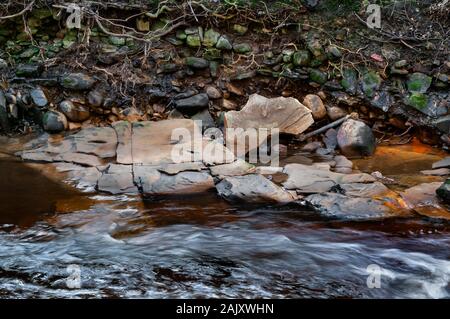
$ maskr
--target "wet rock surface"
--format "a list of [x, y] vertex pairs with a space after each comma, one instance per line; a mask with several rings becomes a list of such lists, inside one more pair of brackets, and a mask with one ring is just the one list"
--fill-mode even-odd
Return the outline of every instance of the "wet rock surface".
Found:
[[[446, 193], [438, 190], [443, 182], [419, 185], [400, 193], [401, 199], [397, 193], [387, 188], [383, 183], [389, 180], [375, 174], [353, 173], [354, 163], [342, 155], [330, 156], [328, 162], [315, 163], [301, 156], [290, 156], [293, 162], [282, 167], [255, 166], [235, 157], [227, 147], [202, 136], [201, 128], [190, 119], [175, 119], [155, 122], [117, 122], [111, 127], [101, 127], [87, 128], [63, 138], [47, 140], [45, 136], [29, 143], [31, 149], [20, 153], [23, 160], [55, 163], [60, 171], [68, 173], [70, 178], [78, 187], [113, 194], [142, 194], [147, 198], [216, 192], [219, 196], [232, 203], [246, 202], [256, 204], [293, 202], [301, 198], [319, 214], [327, 218], [350, 220], [368, 220], [404, 216], [413, 211], [425, 216], [441, 218], [449, 213], [442, 205], [447, 200]], [[184, 134], [172, 134], [175, 129], [182, 129]], [[192, 147], [197, 144], [204, 148], [200, 151]]]
[[284, 203], [293, 201], [294, 197], [288, 192], [261, 175], [252, 174], [243, 176], [229, 177], [224, 178], [216, 187], [219, 195], [229, 201], [237, 202], [258, 203]]
[[[203, 139], [202, 133], [192, 120], [182, 119], [156, 122], [117, 122], [111, 127], [99, 127], [84, 129], [77, 133], [55, 142], [46, 142], [38, 148], [22, 152], [21, 156], [24, 160], [44, 162], [63, 162], [96, 168], [101, 174], [95, 184], [99, 191], [115, 194], [136, 194], [140, 192], [149, 196], [172, 195], [178, 195], [203, 192], [214, 188], [214, 181], [205, 165], [219, 165], [234, 161], [234, 155], [224, 152], [224, 146], [214, 142]], [[173, 139], [172, 132], [177, 129], [189, 134], [189, 140], [184, 140], [175, 134]], [[86, 176], [77, 173], [78, 183], [92, 184], [92, 180], [85, 181]], [[80, 167], [76, 166], [66, 167], [67, 171], [81, 171]], [[199, 145], [204, 148], [196, 152], [193, 145]], [[176, 147], [181, 151], [176, 153]], [[200, 158], [200, 163], [195, 159]]]
[[436, 193], [446, 204], [450, 204], [450, 179], [447, 179], [436, 191]]
[[43, 126], [44, 130], [55, 133], [60, 132], [61, 132], [67, 129], [68, 125], [67, 120], [64, 114], [61, 113], [56, 111], [49, 111], [44, 114], [43, 119]]
[[318, 210], [325, 217], [348, 220], [365, 220], [382, 219], [390, 217], [398, 217], [389, 208], [384, 205], [382, 201], [369, 198], [362, 198], [358, 197], [356, 198], [334, 193], [322, 193], [308, 196], [304, 199]]
[[355, 157], [368, 156], [372, 155], [375, 149], [376, 145], [376, 141], [372, 131], [365, 123], [351, 119], [348, 119], [339, 129], [337, 135], [337, 141], [340, 149], [343, 154], [350, 157]]
[[286, 189], [295, 190], [298, 192], [307, 194], [310, 193], [318, 193], [327, 192], [339, 185], [342, 185], [356, 183], [371, 183], [375, 182], [375, 178], [368, 174], [360, 173], [362, 174], [343, 174], [332, 172], [327, 167], [317, 164], [312, 165], [312, 166], [300, 164], [289, 164], [284, 167], [283, 172], [288, 175], [288, 179], [282, 184]]

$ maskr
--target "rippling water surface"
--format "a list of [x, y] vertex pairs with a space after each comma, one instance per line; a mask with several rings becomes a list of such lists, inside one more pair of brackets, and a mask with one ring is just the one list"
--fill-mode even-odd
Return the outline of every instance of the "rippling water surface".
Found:
[[[0, 161], [0, 174], [4, 177], [0, 183], [0, 298], [63, 298], [67, 297], [86, 298], [166, 298], [227, 297], [231, 298], [342, 297], [356, 298], [389, 297], [448, 298], [450, 294], [450, 231], [448, 222], [427, 220], [420, 217], [369, 223], [354, 223], [323, 220], [316, 215], [299, 207], [254, 207], [230, 206], [212, 194], [197, 197], [164, 199], [160, 201], [144, 202], [138, 197], [117, 197], [75, 192], [51, 181], [35, 170], [31, 170], [8, 158]], [[375, 263], [382, 268], [380, 289], [368, 289], [366, 282], [368, 276], [367, 267]], [[74, 264], [79, 267], [81, 278], [81, 289], [69, 289], [66, 283]]]

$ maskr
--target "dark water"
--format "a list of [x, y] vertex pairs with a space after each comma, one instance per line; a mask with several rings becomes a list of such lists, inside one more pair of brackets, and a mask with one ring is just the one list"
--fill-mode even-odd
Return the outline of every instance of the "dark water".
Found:
[[[191, 198], [166, 199], [161, 201], [143, 203], [140, 198], [104, 196], [74, 192], [50, 181], [38, 172], [15, 161], [3, 159], [0, 163], [0, 298], [109, 298], [113, 297], [138, 298], [229, 297], [259, 298], [312, 297], [318, 298], [339, 297], [362, 298], [377, 297], [412, 298], [448, 298], [450, 294], [450, 230], [448, 222], [434, 222], [420, 218], [395, 220], [372, 223], [346, 223], [324, 220], [300, 207], [271, 207], [259, 208], [231, 206], [217, 199], [214, 194]], [[368, 276], [367, 267], [373, 263], [382, 268], [380, 288], [368, 289], [366, 282]], [[73, 268], [79, 270], [80, 288], [68, 289], [68, 277], [74, 274]]]

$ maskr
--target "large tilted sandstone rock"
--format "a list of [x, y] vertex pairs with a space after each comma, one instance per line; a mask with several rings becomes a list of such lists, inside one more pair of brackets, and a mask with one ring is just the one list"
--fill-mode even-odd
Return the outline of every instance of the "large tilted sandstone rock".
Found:
[[245, 129], [250, 128], [277, 128], [283, 133], [297, 135], [303, 132], [311, 126], [314, 122], [311, 111], [294, 98], [276, 97], [278, 98], [267, 98], [258, 94], [254, 94], [249, 97], [247, 104], [239, 111], [230, 111], [225, 114], [225, 124], [226, 128], [241, 128]]
[[[230, 111], [225, 114], [224, 123], [226, 129], [233, 128], [239, 128], [244, 130], [251, 129], [279, 129], [279, 133], [297, 135], [308, 129], [314, 122], [311, 111], [296, 99], [291, 97], [287, 98], [283, 97], [272, 98], [268, 98], [254, 93], [250, 97], [246, 105], [239, 111]], [[233, 150], [236, 141], [228, 136], [227, 146]], [[262, 144], [263, 140], [258, 143]], [[250, 150], [249, 147], [246, 151]]]

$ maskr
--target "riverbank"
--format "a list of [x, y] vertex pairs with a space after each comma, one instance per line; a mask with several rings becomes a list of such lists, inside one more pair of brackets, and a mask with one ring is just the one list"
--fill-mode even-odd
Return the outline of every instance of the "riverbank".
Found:
[[[385, 28], [381, 31], [369, 28], [359, 20], [365, 16], [357, 9], [345, 4], [335, 7], [332, 1], [324, 1], [317, 6], [275, 1], [269, 11], [239, 5], [233, 6], [208, 2], [208, 8], [197, 2], [191, 10], [186, 3], [179, 5], [169, 2], [164, 5], [147, 4], [137, 9], [136, 5], [115, 5], [114, 1], [103, 4], [100, 17], [94, 14], [96, 4], [80, 3], [83, 14], [81, 29], [69, 29], [64, 26], [70, 14], [55, 0], [44, 6], [39, 2], [15, 18], [1, 20], [0, 51], [3, 85], [0, 101], [2, 130], [27, 132], [42, 128], [53, 131], [106, 125], [118, 120], [159, 120], [177, 117], [192, 117], [206, 119], [219, 125], [225, 112], [241, 108], [251, 94], [258, 93], [266, 97], [291, 96], [302, 102], [307, 94], [318, 94], [323, 101], [327, 112], [316, 113], [319, 126], [342, 115], [356, 112], [386, 140], [395, 139], [395, 135], [408, 131], [403, 137], [416, 136], [423, 142], [448, 147], [448, 72], [448, 37], [445, 33], [447, 20], [441, 20], [442, 30], [434, 19], [440, 15], [429, 5], [410, 4], [403, 9], [388, 4], [383, 10]], [[402, 21], [404, 11], [417, 20], [427, 32], [410, 36], [407, 29], [412, 20]], [[24, 30], [22, 16], [26, 22]]]

